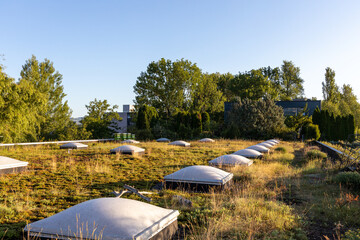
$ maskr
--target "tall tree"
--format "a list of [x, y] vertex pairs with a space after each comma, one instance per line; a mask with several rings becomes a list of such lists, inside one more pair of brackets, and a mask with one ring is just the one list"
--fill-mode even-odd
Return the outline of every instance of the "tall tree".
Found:
[[325, 75], [325, 80], [326, 81], [322, 82], [322, 87], [323, 97], [325, 101], [329, 101], [335, 103], [337, 103], [339, 100], [340, 95], [338, 86], [336, 85], [335, 80], [335, 71], [328, 67], [324, 70], [326, 70]]
[[284, 59], [281, 69], [280, 79], [281, 91], [280, 99], [283, 100], [291, 100], [297, 98], [302, 97], [304, 93], [303, 84], [304, 80], [300, 77], [300, 68], [295, 66], [292, 61], [285, 61]]
[[39, 63], [35, 56], [32, 56], [22, 67], [20, 83], [23, 81], [28, 81], [33, 85], [35, 89], [46, 96], [46, 100], [43, 107], [40, 111], [43, 118], [41, 121], [41, 126], [39, 130], [40, 138], [49, 139], [57, 139], [59, 135], [69, 123], [71, 114], [71, 111], [67, 103], [68, 102], [63, 100], [66, 95], [63, 90], [62, 81], [62, 76], [57, 70], [56, 72], [53, 63], [46, 59], [42, 62]]
[[237, 74], [230, 82], [228, 86], [230, 91], [235, 95], [243, 99], [247, 98], [253, 100], [258, 100], [266, 97], [271, 99], [275, 98], [277, 94], [275, 89], [273, 87], [272, 82], [267, 78], [269, 77], [264, 76], [261, 69], [256, 70], [250, 70], [252, 71]]
[[192, 105], [193, 100], [192, 96], [197, 86], [201, 80], [201, 70], [194, 64], [187, 60], [182, 59], [174, 62], [163, 58], [156, 62], [151, 62], [148, 66], [146, 72], [142, 72], [138, 78], [134, 87], [134, 91], [136, 95], [135, 100], [135, 104], [139, 106], [145, 104], [156, 108], [159, 113], [168, 117], [180, 110], [189, 110]]
[[218, 112], [222, 110], [224, 106], [224, 102], [225, 98], [223, 97], [223, 93], [218, 89], [217, 80], [217, 76], [214, 74], [208, 74], [206, 73], [201, 75], [201, 79], [196, 85], [192, 95], [192, 104], [191, 109], [192, 111], [207, 112], [213, 113], [214, 112]]
[[341, 95], [341, 104], [344, 105], [340, 110], [343, 114], [341, 115], [347, 115], [348, 113], [349, 112], [344, 112], [347, 110], [345, 106], [347, 105], [355, 119], [355, 125], [359, 127], [360, 127], [360, 105], [357, 100], [357, 96], [355, 95], [351, 86], [347, 84], [344, 84], [342, 88]]
[[87, 131], [91, 132], [91, 137], [96, 139], [107, 138], [112, 137], [113, 133], [118, 129], [115, 120], [122, 120], [116, 110], [119, 107], [116, 105], [112, 106], [105, 100], [97, 100], [96, 97], [94, 101], [90, 101], [89, 105], [85, 105], [89, 113], [83, 118], [82, 123]]
[[14, 80], [15, 79], [8, 77], [2, 70], [1, 64], [0, 67], [0, 136], [0, 141], [7, 142], [20, 142], [33, 141], [37, 139], [37, 131], [41, 125], [37, 120], [42, 118], [39, 113], [45, 101], [45, 95], [37, 90], [33, 85], [26, 81], [20, 81], [17, 85]]
[[268, 67], [261, 68], [262, 74], [270, 80], [272, 87], [273, 90], [274, 88], [273, 95], [273, 99], [276, 100], [280, 100], [281, 87], [280, 76], [281, 72], [279, 67], [273, 68], [272, 69], [269, 65]]
[[227, 101], [231, 101], [235, 96], [229, 89], [229, 85], [230, 81], [235, 77], [230, 73], [221, 74], [219, 73], [215, 73], [211, 74], [216, 81], [218, 86], [218, 90], [221, 91], [225, 99], [223, 100]]

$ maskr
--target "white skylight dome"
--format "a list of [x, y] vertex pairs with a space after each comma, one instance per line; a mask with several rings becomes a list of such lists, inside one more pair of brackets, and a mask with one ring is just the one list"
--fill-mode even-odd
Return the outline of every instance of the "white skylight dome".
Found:
[[67, 143], [63, 145], [60, 146], [60, 149], [84, 149], [88, 147], [89, 146], [81, 143], [76, 143], [70, 142], [72, 143]]
[[263, 146], [267, 148], [271, 148], [274, 147], [274, 144], [263, 142], [261, 143], [256, 144], [262, 146]]
[[190, 147], [190, 143], [180, 140], [176, 141], [174, 141], [170, 143], [169, 144], [169, 145], [182, 146], [186, 147]]
[[198, 141], [201, 142], [206, 143], [209, 142], [214, 142], [216, 141], [210, 138], [204, 138]]
[[237, 151], [232, 154], [243, 156], [249, 158], [258, 158], [262, 156], [263, 155], [259, 152], [255, 150], [251, 149], [244, 149]]
[[139, 239], [158, 239], [157, 237], [162, 236], [166, 239], [170, 239], [177, 229], [177, 221], [178, 211], [159, 207], [146, 203], [134, 200], [121, 198], [101, 198], [91, 200], [78, 204], [52, 216], [26, 225], [24, 231], [32, 237], [48, 239], [48, 238], [61, 239], [101, 239], [105, 240], [122, 239], [126, 240]]
[[170, 142], [170, 139], [166, 138], [160, 138], [155, 141], [159, 142]]
[[249, 166], [253, 164], [253, 160], [251, 160], [243, 156], [232, 154], [228, 155], [224, 155], [209, 161], [209, 164], [217, 166], [235, 166], [242, 165]]
[[178, 171], [168, 175], [164, 177], [165, 183], [173, 182], [174, 183], [183, 183], [198, 184], [213, 185], [222, 186], [232, 179], [233, 174], [219, 169], [211, 166], [196, 165], [192, 166], [186, 167]]
[[261, 153], [268, 153], [270, 150], [267, 148], [263, 146], [259, 145], [254, 145], [247, 148], [248, 149], [252, 149], [257, 151]]
[[145, 151], [145, 149], [138, 147], [130, 145], [123, 145], [121, 146], [110, 150], [110, 153], [114, 153], [129, 154], [143, 154]]
[[8, 174], [13, 173], [25, 171], [27, 170], [28, 162], [22, 161], [17, 160], [12, 158], [1, 156], [0, 157], [0, 175], [4, 174]]

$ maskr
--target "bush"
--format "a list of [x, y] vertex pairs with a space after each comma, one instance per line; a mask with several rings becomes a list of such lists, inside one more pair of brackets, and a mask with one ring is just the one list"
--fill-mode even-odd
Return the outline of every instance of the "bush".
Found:
[[316, 159], [325, 159], [327, 158], [327, 154], [318, 150], [311, 150], [307, 152], [306, 155], [307, 159], [311, 159], [309, 160]]
[[141, 129], [136, 131], [136, 138], [140, 140], [150, 140], [154, 139], [154, 137], [150, 129]]
[[[276, 129], [284, 126], [283, 109], [279, 106], [276, 105], [274, 101], [268, 98], [258, 100], [244, 99], [237, 98], [231, 105], [231, 110], [227, 114], [225, 121], [225, 125], [228, 135], [235, 135], [236, 138], [244, 138], [261, 139], [268, 138], [275, 135]], [[233, 127], [234, 124], [239, 129], [236, 134], [230, 132]]]
[[360, 238], [360, 229], [355, 229], [357, 230], [350, 230], [346, 231], [343, 237], [341, 238], [344, 240], [359, 240]]
[[318, 125], [312, 124], [310, 123], [303, 127], [302, 132], [302, 133], [305, 137], [305, 139], [313, 139], [318, 140], [320, 137], [320, 131]]
[[277, 152], [284, 153], [286, 153], [286, 149], [283, 147], [278, 147], [274, 150]]
[[297, 137], [298, 133], [293, 128], [281, 127], [282, 128], [277, 128], [275, 131], [275, 136], [278, 138], [282, 139], [286, 141], [287, 140], [293, 141], [297, 139]]
[[338, 174], [337, 174], [334, 179], [335, 182], [346, 186], [352, 189], [360, 189], [360, 174], [357, 172], [342, 172]]

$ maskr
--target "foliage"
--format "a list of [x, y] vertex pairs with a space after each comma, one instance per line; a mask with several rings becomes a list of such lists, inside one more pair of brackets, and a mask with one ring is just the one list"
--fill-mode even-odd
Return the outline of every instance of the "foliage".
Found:
[[306, 158], [310, 160], [315, 159], [323, 159], [327, 158], [327, 154], [323, 152], [322, 152], [319, 150], [313, 149], [306, 152]]
[[337, 140], [354, 141], [355, 125], [354, 119], [353, 115], [341, 116], [335, 116], [327, 110], [320, 110], [316, 108], [313, 114], [313, 123], [318, 125], [320, 130], [322, 140], [332, 140], [336, 141]]
[[33, 84], [26, 80], [21, 80], [17, 85], [13, 79], [9, 77], [2, 71], [2, 67], [0, 65], [0, 136], [1, 136], [0, 140], [7, 143], [16, 142], [24, 142], [38, 140], [38, 133], [41, 123], [44, 119], [40, 111], [44, 106], [46, 102], [46, 95], [35, 88]]
[[310, 123], [306, 125], [305, 125], [302, 130], [302, 135], [304, 135], [305, 139], [310, 140], [318, 140], [320, 137], [320, 131], [318, 125]]
[[332, 113], [335, 117], [342, 116], [353, 115], [355, 120], [355, 126], [359, 128], [360, 126], [360, 103], [358, 103], [356, 95], [355, 95], [351, 86], [347, 84], [344, 84], [341, 89], [341, 91], [339, 91], [334, 79], [335, 72], [332, 71], [329, 77], [328, 76], [329, 80], [326, 79], [325, 83], [323, 83], [323, 91], [325, 91], [326, 96], [328, 99], [322, 102], [322, 110], [327, 110], [331, 115]]
[[283, 127], [283, 112], [282, 108], [276, 105], [273, 100], [266, 98], [264, 100], [260, 100], [256, 101], [247, 99], [237, 99], [237, 102], [234, 102], [232, 109], [229, 114], [229, 118], [227, 122], [228, 130], [227, 132], [232, 134], [236, 137], [257, 138], [266, 138], [275, 135], [276, 129]]
[[198, 111], [202, 113], [205, 112], [217, 112], [222, 110], [224, 105], [224, 100], [223, 93], [219, 90], [217, 85], [218, 77], [216, 74], [210, 74], [206, 73], [201, 75], [200, 81], [195, 83], [193, 82], [190, 84], [195, 84], [194, 90], [191, 95], [191, 99], [192, 104], [188, 111]]
[[207, 112], [203, 112], [201, 115], [202, 123], [202, 129], [205, 131], [209, 131], [210, 129], [210, 116]]
[[184, 110], [188, 111], [193, 104], [195, 87], [200, 83], [202, 74], [200, 69], [194, 64], [189, 61], [184, 59], [173, 62], [170, 60], [166, 60], [163, 58], [156, 62], [151, 62], [148, 66], [146, 72], [142, 72], [138, 78], [134, 87], [134, 91], [136, 95], [135, 103], [137, 106], [148, 105], [153, 107], [162, 115], [169, 117], [179, 110]]
[[144, 105], [140, 107], [138, 112], [136, 124], [137, 129], [146, 129], [148, 130], [155, 125], [158, 118], [159, 117], [157, 112], [155, 108], [145, 105]]
[[286, 153], [286, 148], [282, 147], [278, 147], [274, 149], [274, 151], [284, 153]]
[[339, 184], [341, 184], [353, 189], [360, 189], [360, 174], [357, 172], [343, 172], [339, 173], [335, 176], [334, 181]]
[[286, 126], [290, 128], [294, 128], [297, 131], [304, 126], [308, 124], [312, 123], [312, 121], [310, 117], [306, 114], [308, 113], [307, 104], [306, 104], [304, 108], [298, 113], [294, 116], [287, 116], [284, 123], [285, 123]]
[[295, 66], [292, 61], [287, 61], [283, 60], [283, 64], [281, 67], [280, 81], [281, 91], [280, 99], [283, 100], [290, 100], [301, 97], [302, 96], [304, 91], [303, 87], [303, 83], [304, 81], [300, 76], [300, 68]]
[[322, 82], [322, 87], [323, 97], [325, 101], [328, 101], [333, 103], [337, 103], [339, 100], [340, 95], [338, 86], [336, 85], [335, 80], [335, 71], [328, 67], [327, 66], [325, 76], [325, 80], [326, 81]]
[[360, 238], [360, 228], [355, 230], [350, 230], [346, 231], [344, 235], [343, 235], [341, 239], [346, 240], [359, 240]]
[[43, 117], [43, 119], [39, 118], [40, 122], [39, 137], [40, 139], [51, 140], [58, 139], [59, 135], [70, 122], [71, 111], [67, 103], [68, 102], [63, 100], [66, 95], [63, 91], [64, 89], [62, 85], [62, 76], [59, 72], [55, 71], [53, 64], [50, 60], [46, 59], [42, 62], [39, 63], [35, 56], [33, 56], [22, 66], [20, 83], [26, 81], [33, 85], [35, 89], [45, 96], [45, 100], [44, 104], [41, 108], [37, 109]]
[[84, 125], [79, 125], [81, 126], [76, 125], [76, 123], [72, 121], [70, 121], [67, 126], [66, 125], [64, 129], [59, 135], [58, 140], [83, 140], [88, 139], [92, 136], [91, 132], [87, 131], [87, 130]]
[[86, 115], [82, 121], [83, 126], [84, 125], [85, 129], [91, 133], [91, 137], [96, 139], [107, 138], [112, 137], [114, 132], [116, 132], [117, 128], [115, 121], [121, 119], [119, 115], [115, 110], [119, 107], [115, 104], [112, 108], [108, 103], [107, 100], [97, 100], [96, 97], [94, 101], [90, 101], [89, 105], [85, 105], [88, 111], [87, 117]]
[[257, 70], [250, 70], [252, 71], [237, 74], [234, 78], [230, 80], [228, 87], [232, 94], [243, 99], [245, 98], [253, 100], [257, 100], [261, 99], [265, 97], [271, 98], [275, 98], [276, 92], [273, 86], [271, 81], [267, 77], [263, 75], [261, 69]]

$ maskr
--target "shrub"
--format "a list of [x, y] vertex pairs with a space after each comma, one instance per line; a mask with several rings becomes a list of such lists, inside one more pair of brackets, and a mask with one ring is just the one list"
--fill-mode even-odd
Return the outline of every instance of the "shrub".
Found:
[[279, 147], [275, 148], [275, 151], [278, 152], [282, 153], [286, 153], [286, 149], [283, 147]]
[[334, 179], [335, 182], [346, 186], [353, 189], [360, 189], [360, 174], [357, 172], [342, 172], [338, 174], [337, 174]]
[[355, 229], [357, 230], [350, 230], [346, 231], [343, 237], [341, 238], [344, 240], [356, 240], [360, 239], [360, 229]]
[[313, 139], [318, 140], [320, 137], [320, 131], [318, 125], [315, 125], [310, 123], [303, 127], [302, 134], [304, 134], [306, 140], [307, 139]]
[[295, 130], [294, 128], [280, 127], [281, 128], [276, 128], [274, 136], [275, 135], [277, 137], [286, 141], [286, 140], [290, 140], [292, 141], [296, 140], [298, 134]]
[[236, 125], [240, 131], [237, 131], [235, 137], [240, 138], [238, 137], [261, 139], [267, 138], [275, 135], [277, 128], [281, 128], [284, 124], [283, 109], [276, 105], [274, 101], [268, 98], [257, 100], [245, 99], [241, 99], [239, 98], [234, 101], [231, 106], [231, 110], [229, 111], [225, 120], [227, 129], [229, 133], [233, 127], [232, 125]]
[[311, 150], [307, 152], [306, 155], [307, 159], [311, 159], [309, 160], [316, 159], [325, 159], [327, 158], [327, 154], [318, 150]]
[[136, 138], [140, 140], [150, 140], [154, 139], [154, 138], [153, 134], [152, 134], [150, 129], [141, 129], [136, 131]]

